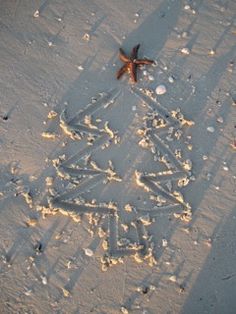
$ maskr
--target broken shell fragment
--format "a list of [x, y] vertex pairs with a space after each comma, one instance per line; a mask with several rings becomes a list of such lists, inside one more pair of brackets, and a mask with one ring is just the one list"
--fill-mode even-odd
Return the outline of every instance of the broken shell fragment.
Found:
[[190, 49], [186, 47], [185, 47], [181, 49], [181, 53], [185, 55], [189, 55], [190, 53]]
[[85, 249], [84, 250], [85, 255], [90, 256], [88, 257], [92, 257], [94, 253], [93, 252], [91, 249], [87, 248]]

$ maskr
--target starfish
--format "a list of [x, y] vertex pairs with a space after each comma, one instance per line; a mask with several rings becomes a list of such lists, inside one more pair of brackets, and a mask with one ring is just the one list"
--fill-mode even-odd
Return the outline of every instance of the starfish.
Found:
[[117, 73], [117, 79], [120, 79], [122, 75], [126, 73], [126, 72], [130, 74], [131, 78], [134, 83], [137, 82], [137, 68], [143, 65], [150, 65], [154, 63], [154, 61], [153, 60], [145, 59], [138, 59], [138, 52], [140, 45], [139, 43], [138, 45], [133, 48], [131, 54], [130, 58], [126, 55], [122, 48], [119, 49], [119, 57], [122, 62], [124, 62], [124, 64]]

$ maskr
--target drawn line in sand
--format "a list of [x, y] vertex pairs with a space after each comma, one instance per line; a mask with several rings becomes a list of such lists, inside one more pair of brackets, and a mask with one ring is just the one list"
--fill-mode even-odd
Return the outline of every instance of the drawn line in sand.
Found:
[[74, 140], [80, 139], [86, 134], [93, 135], [92, 143], [66, 159], [54, 164], [58, 177], [69, 183], [66, 187], [67, 191], [54, 195], [49, 195], [47, 207], [42, 206], [41, 210], [45, 214], [54, 214], [58, 212], [70, 216], [76, 221], [80, 221], [82, 214], [99, 215], [106, 220], [103, 235], [106, 239], [103, 246], [106, 252], [101, 259], [103, 271], [120, 261], [126, 256], [133, 256], [137, 262], [148, 261], [150, 265], [155, 265], [156, 261], [153, 253], [154, 247], [151, 237], [147, 232], [147, 226], [153, 222], [151, 218], [165, 214], [173, 214], [185, 220], [191, 219], [191, 212], [189, 204], [185, 202], [178, 190], [189, 183], [189, 179], [191, 175], [191, 163], [182, 162], [172, 151], [171, 147], [163, 137], [167, 135], [171, 141], [171, 136], [176, 136], [178, 140], [181, 136], [181, 128], [185, 125], [190, 126], [194, 123], [185, 119], [179, 110], [170, 112], [159, 104], [150, 90], [132, 88], [129, 90], [148, 106], [149, 110], [147, 117], [143, 117], [143, 127], [139, 133], [141, 137], [140, 146], [147, 148], [156, 156], [158, 161], [166, 166], [166, 171], [150, 173], [136, 171], [136, 183], [148, 193], [150, 198], [157, 204], [152, 209], [132, 209], [128, 203], [126, 210], [132, 212], [132, 226], [136, 231], [136, 241], [121, 237], [119, 230], [122, 209], [110, 200], [105, 203], [100, 203], [94, 200], [85, 201], [84, 195], [102, 184], [107, 184], [111, 181], [119, 182], [123, 180], [117, 174], [110, 160], [107, 169], [101, 169], [91, 158], [92, 154], [98, 150], [104, 150], [112, 144], [118, 144], [118, 134], [110, 129], [107, 122], [100, 128], [92, 123], [92, 114], [99, 110], [103, 110], [116, 101], [120, 94], [120, 90], [114, 89], [109, 92], [100, 94], [87, 105], [84, 110], [77, 112], [73, 118], [68, 118], [66, 109], [60, 114], [60, 125], [65, 134]]
[[[101, 109], [105, 109], [111, 105], [115, 103], [116, 99], [120, 96], [121, 91], [115, 88], [107, 92], [99, 93], [97, 96], [92, 98], [90, 103], [82, 110], [80, 110], [75, 114], [73, 118], [68, 118], [67, 107], [62, 111], [59, 117], [59, 125], [66, 135], [70, 136], [70, 138], [79, 140], [83, 138], [84, 136], [89, 134], [95, 136], [99, 136], [106, 133], [110, 135], [113, 138], [115, 135], [106, 122], [104, 126], [101, 130], [91, 121], [91, 115]], [[41, 135], [46, 138], [50, 138], [54, 139], [57, 136], [54, 131], [51, 131], [52, 127], [48, 127], [50, 128]]]

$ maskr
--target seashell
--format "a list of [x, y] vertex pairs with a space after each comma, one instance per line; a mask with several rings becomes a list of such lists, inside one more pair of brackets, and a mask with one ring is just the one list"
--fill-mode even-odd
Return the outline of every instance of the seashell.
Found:
[[166, 86], [162, 84], [160, 85], [158, 85], [155, 90], [156, 94], [158, 95], [162, 95], [166, 93], [167, 91]]
[[207, 131], [211, 133], [213, 133], [215, 131], [214, 127], [210, 126], [208, 128], [207, 126]]

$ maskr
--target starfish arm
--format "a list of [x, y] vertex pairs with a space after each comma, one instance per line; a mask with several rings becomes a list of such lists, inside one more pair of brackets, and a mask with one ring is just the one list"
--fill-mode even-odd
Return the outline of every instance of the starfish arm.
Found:
[[123, 65], [117, 73], [116, 78], [119, 79], [120, 79], [123, 74], [128, 71], [128, 65], [126, 64], [124, 65]]
[[137, 67], [135, 63], [130, 63], [130, 74], [132, 81], [136, 83], [137, 81]]
[[137, 59], [139, 47], [140, 47], [140, 44], [137, 45], [132, 49], [131, 58], [133, 60]]
[[126, 63], [131, 61], [130, 60], [129, 58], [125, 53], [121, 47], [119, 50], [119, 57], [121, 61]]
[[143, 64], [147, 65], [150, 65], [154, 63], [154, 61], [153, 60], [145, 59], [138, 59], [134, 61], [135, 64], [140, 65], [145, 65]]

